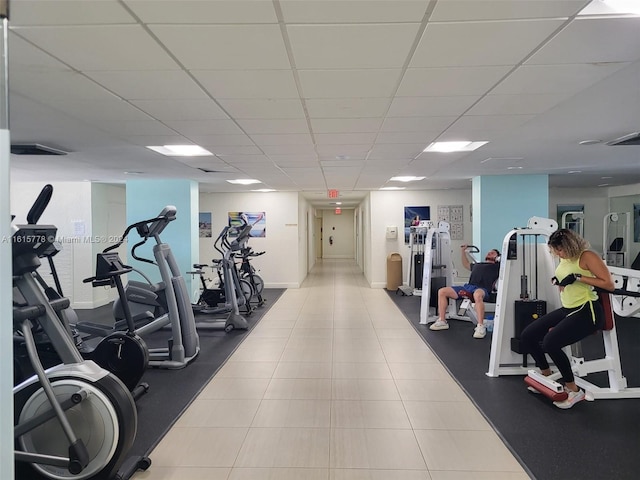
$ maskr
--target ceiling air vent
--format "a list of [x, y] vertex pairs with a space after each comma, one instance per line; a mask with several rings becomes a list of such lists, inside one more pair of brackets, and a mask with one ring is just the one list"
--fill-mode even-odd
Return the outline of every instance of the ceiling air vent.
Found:
[[605, 143], [610, 146], [625, 145], [640, 145], [640, 132], [635, 132]]
[[69, 153], [55, 148], [46, 146], [39, 144], [12, 144], [10, 150], [12, 154], [19, 155], [65, 155]]

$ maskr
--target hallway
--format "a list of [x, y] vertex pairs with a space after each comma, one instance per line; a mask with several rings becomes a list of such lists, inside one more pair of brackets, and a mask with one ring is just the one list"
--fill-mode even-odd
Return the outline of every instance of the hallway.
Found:
[[524, 480], [530, 478], [382, 288], [371, 290], [353, 260], [319, 260], [301, 288], [286, 290], [150, 455], [153, 463], [149, 471], [136, 474], [134, 480]]

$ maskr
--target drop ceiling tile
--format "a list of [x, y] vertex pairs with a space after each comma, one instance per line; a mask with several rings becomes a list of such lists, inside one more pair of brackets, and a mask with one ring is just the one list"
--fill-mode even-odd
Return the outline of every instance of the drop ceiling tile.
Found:
[[318, 155], [323, 158], [326, 157], [347, 156], [353, 158], [365, 157], [371, 148], [371, 144], [366, 144], [364, 145], [317, 145], [317, 151]]
[[73, 71], [69, 67], [44, 52], [40, 49], [32, 45], [14, 33], [13, 31], [9, 30], [8, 34], [8, 66], [10, 74], [22, 71], [30, 73], [39, 73], [44, 74], [48, 72]]
[[367, 156], [367, 152], [363, 150], [361, 153], [357, 154], [344, 155], [344, 154], [337, 155], [333, 154], [327, 154], [319, 155], [318, 159], [321, 163], [328, 162], [336, 161], [340, 162], [351, 161], [365, 161]]
[[162, 122], [183, 135], [188, 136], [216, 134], [239, 134], [243, 133], [233, 121], [229, 119], [211, 119], [207, 120], [166, 120]]
[[346, 118], [342, 119], [320, 118], [313, 118], [311, 121], [311, 125], [314, 133], [357, 133], [376, 132], [379, 130], [382, 123], [382, 118]]
[[300, 99], [220, 99], [219, 102], [224, 109], [234, 118], [239, 119], [287, 119], [304, 118], [304, 113]]
[[225, 112], [213, 101], [208, 99], [204, 100], [176, 100], [172, 99], [164, 100], [159, 100], [136, 100], [131, 102], [154, 118], [161, 120], [200, 120], [223, 119], [227, 118]]
[[239, 118], [237, 121], [241, 128], [248, 134], [300, 134], [309, 132], [308, 125], [305, 119], [280, 119], [276, 118], [260, 119], [255, 119]]
[[434, 140], [442, 132], [438, 131], [439, 132], [381, 132], [376, 139], [376, 144], [380, 144], [413, 143], [413, 144], [422, 143], [426, 145]]
[[195, 143], [205, 148], [209, 147], [230, 146], [255, 146], [254, 142], [252, 142], [251, 138], [246, 135], [241, 134], [239, 135], [213, 135], [191, 136], [190, 139]]
[[627, 63], [615, 63], [611, 64], [584, 64], [562, 65], [524, 65], [519, 67], [497, 86], [491, 93], [496, 94], [536, 94], [578, 92], [600, 81], [611, 74], [628, 65]]
[[528, 60], [526, 64], [569, 64], [609, 62], [630, 62], [638, 60], [640, 56], [640, 16], [621, 18], [578, 18], [572, 22]]
[[213, 152], [216, 155], [237, 155], [235, 154], [244, 155], [259, 155], [263, 153], [258, 147], [252, 146], [217, 146]]
[[32, 27], [18, 27], [14, 29], [15, 33], [25, 38], [46, 52], [80, 71], [101, 70], [111, 71], [116, 70], [126, 71], [145, 70], [170, 70], [180, 68], [175, 62], [142, 27], [135, 25], [100, 25], [96, 26]]
[[262, 146], [261, 149], [265, 154], [270, 156], [275, 155], [307, 154], [307, 155], [315, 153], [313, 145], [270, 145], [266, 146]]
[[498, 131], [514, 128], [518, 127], [535, 118], [535, 115], [465, 115], [461, 117], [444, 132], [447, 134], [457, 134], [469, 132], [486, 131], [493, 131], [493, 134]]
[[568, 17], [578, 13], [590, 0], [557, 0], [551, 1], [529, 0], [522, 0], [506, 2], [502, 0], [439, 0], [430, 18], [432, 22], [452, 21], [497, 20], [560, 17]]
[[292, 70], [192, 70], [192, 74], [214, 98], [242, 98], [246, 99], [257, 98], [299, 98]]
[[365, 69], [361, 70], [298, 70], [302, 91], [303, 98], [342, 98], [357, 97], [361, 98], [372, 97], [391, 97], [396, 90], [401, 74], [401, 69]]
[[128, 136], [155, 136], [159, 137], [164, 136], [176, 136], [174, 131], [165, 125], [157, 121], [150, 120], [138, 121], [120, 121], [102, 122], [98, 123], [99, 127], [117, 135]]
[[282, 159], [274, 162], [278, 166], [283, 168], [298, 167], [314, 167], [318, 164], [317, 160], [300, 160], [297, 158], [283, 159], [287, 156], [278, 156]]
[[112, 99], [106, 100], [100, 100], [92, 99], [88, 100], [66, 99], [50, 99], [47, 103], [58, 110], [78, 119], [91, 123], [108, 121], [140, 121], [151, 120], [149, 116], [125, 101], [113, 97]]
[[414, 158], [423, 151], [426, 146], [422, 143], [417, 144], [375, 144], [368, 158], [369, 160], [392, 158]]
[[382, 117], [387, 110], [389, 105], [389, 99], [381, 98], [354, 98], [350, 99], [310, 99], [306, 101], [307, 109], [311, 118], [342, 118], [375, 117]]
[[267, 156], [259, 154], [253, 155], [230, 154], [228, 155], [222, 155], [218, 158], [223, 161], [230, 164], [243, 163], [271, 163], [271, 160]]
[[189, 144], [191, 141], [180, 135], [133, 135], [127, 136], [123, 135], [122, 138], [127, 141], [135, 145], [144, 146], [172, 145], [185, 144]]
[[176, 99], [203, 99], [207, 96], [200, 86], [190, 78], [186, 72], [177, 70], [163, 71], [100, 71], [86, 72], [87, 76], [119, 96], [128, 100]]
[[413, 116], [411, 117], [387, 117], [382, 125], [381, 132], [412, 132], [435, 131], [440, 131], [446, 128], [454, 122], [459, 116], [429, 116], [423, 117]]
[[312, 139], [310, 134], [269, 134], [265, 135], [257, 134], [252, 134], [251, 139], [259, 146], [286, 145], [301, 145], [312, 146], [313, 144]]
[[365, 159], [353, 160], [338, 160], [334, 159], [332, 160], [321, 160], [320, 163], [323, 167], [349, 167], [354, 168], [361, 169], [365, 162]]
[[432, 116], [453, 116], [462, 114], [477, 101], [479, 97], [475, 96], [445, 96], [441, 97], [396, 97], [392, 103], [388, 113], [388, 117], [400, 117], [415, 116], [419, 117]]
[[374, 142], [376, 135], [375, 133], [346, 133], [342, 134], [336, 133], [334, 134], [316, 134], [315, 138], [317, 145], [351, 145], [355, 144], [357, 145], [370, 144]]
[[28, 1], [11, 2], [11, 25], [16, 26], [39, 25], [37, 26], [58, 25], [116, 24], [129, 23], [135, 23], [136, 21], [119, 2], [97, 1], [84, 2], [80, 8], [77, 0], [58, 0], [54, 2], [50, 0]]
[[288, 25], [287, 30], [295, 63], [297, 69], [343, 69], [366, 68], [402, 68], [418, 30], [419, 24], [404, 23], [406, 24], [337, 25]]
[[522, 94], [518, 95], [490, 95], [486, 96], [482, 99], [467, 112], [468, 115], [533, 115], [542, 113], [552, 108], [562, 101], [568, 98], [572, 94]]
[[519, 63], [564, 22], [561, 19], [549, 20], [445, 23], [428, 25], [417, 47], [409, 66], [413, 68], [420, 67], [449, 67], [493, 65], [514, 65]]
[[195, 70], [232, 69], [238, 70], [249, 69], [257, 70], [266, 69], [288, 69], [290, 66], [283, 39], [278, 25], [162, 25], [164, 26], [153, 25], [149, 28], [186, 69]]
[[125, 4], [145, 23], [151, 24], [155, 23], [194, 24], [204, 23], [211, 24], [241, 23], [245, 24], [252, 23], [277, 23], [277, 18], [272, 3], [264, 0], [217, 0], [213, 1], [191, 0], [164, 0], [160, 1], [138, 0], [124, 0]]
[[345, 0], [324, 2], [315, 0], [310, 1], [298, 0], [280, 0], [283, 16], [286, 22], [291, 23], [380, 23], [403, 22], [421, 22], [429, 2], [412, 0], [391, 0], [383, 1]]
[[80, 73], [68, 71], [31, 72], [24, 70], [19, 70], [15, 72], [9, 71], [10, 81], [10, 87], [12, 91], [21, 93], [34, 99], [39, 99], [45, 103], [50, 99], [62, 100], [67, 99], [71, 100], [76, 99], [88, 100], [92, 99], [101, 100], [113, 100], [113, 94], [95, 83]]
[[474, 67], [422, 68], [412, 68], [407, 70], [398, 89], [397, 96], [445, 96], [468, 95], [481, 95], [487, 92], [503, 78], [512, 67], [508, 66], [479, 66]]
[[310, 154], [304, 154], [282, 155], [269, 155], [269, 158], [276, 164], [288, 164], [316, 162], [317, 164], [317, 155], [314, 153]]

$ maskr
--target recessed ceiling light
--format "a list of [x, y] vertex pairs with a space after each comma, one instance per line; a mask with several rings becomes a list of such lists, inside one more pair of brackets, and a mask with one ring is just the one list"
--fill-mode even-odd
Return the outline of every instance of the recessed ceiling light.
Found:
[[145, 147], [163, 155], [168, 156], [211, 156], [214, 154], [207, 150], [197, 145], [165, 145], [163, 146], [149, 146]]
[[509, 170], [523, 169], [523, 167], [521, 166], [510, 166], [506, 168]]
[[601, 177], [601, 179], [611, 179], [614, 177], [610, 176], [605, 176]]
[[584, 140], [577, 143], [580, 145], [592, 145], [601, 143], [601, 141], [599, 140]]
[[582, 173], [582, 171], [578, 170], [573, 170], [566, 172], [569, 174], [573, 174]]
[[136, 171], [125, 171], [124, 174], [127, 175], [140, 175], [144, 172]]
[[395, 176], [390, 179], [390, 181], [408, 182], [415, 181], [419, 181], [424, 179], [426, 177], [422, 176]]
[[611, 186], [610, 185], [609, 183], [606, 183], [597, 185], [599, 187]]
[[232, 184], [247, 185], [262, 183], [261, 181], [254, 179], [237, 179], [233, 180], [227, 180], [227, 182]]
[[388, 190], [386, 191], [395, 190], [404, 190], [407, 188], [405, 187], [395, 187], [392, 186], [388, 187], [383, 187], [378, 190]]
[[473, 151], [484, 145], [488, 143], [488, 141], [479, 141], [475, 142], [467, 141], [449, 141], [445, 142], [434, 142], [424, 149], [424, 152], [434, 152], [447, 153], [458, 152]]
[[260, 192], [265, 193], [277, 191], [274, 189], [265, 188], [263, 189], [254, 189], [250, 191], [255, 192]]

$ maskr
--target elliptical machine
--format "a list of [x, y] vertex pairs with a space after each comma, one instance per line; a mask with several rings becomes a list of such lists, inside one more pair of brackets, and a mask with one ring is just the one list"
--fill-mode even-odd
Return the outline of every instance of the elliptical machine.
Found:
[[[12, 237], [12, 260], [13, 286], [26, 301], [26, 305], [14, 306], [13, 313], [14, 328], [22, 333], [30, 362], [35, 375], [14, 386], [14, 430], [15, 448], [14, 457], [18, 467], [27, 463], [40, 475], [46, 478], [82, 480], [98, 478], [128, 478], [138, 469], [147, 469], [151, 462], [147, 457], [136, 458], [124, 464], [137, 432], [137, 413], [133, 397], [127, 388], [116, 376], [90, 360], [83, 359], [68, 331], [58, 317], [57, 312], [69, 307], [70, 301], [66, 298], [49, 300], [32, 274], [41, 266], [40, 258], [55, 241], [57, 227], [50, 225], [37, 225], [15, 225]], [[39, 357], [33, 331], [36, 323], [42, 328], [62, 363], [45, 370]], [[41, 192], [30, 213], [33, 219], [37, 221], [49, 202], [51, 190]], [[121, 467], [126, 467], [125, 471], [117, 472]]]
[[[137, 222], [127, 227], [119, 242], [103, 250], [104, 255], [121, 246], [134, 228], [142, 239], [132, 247], [131, 254], [134, 259], [155, 265], [159, 268], [162, 281], [158, 283], [129, 281], [122, 294], [114, 301], [113, 310], [116, 321], [114, 326], [106, 331], [121, 330], [126, 327], [126, 310], [123, 303], [127, 303], [135, 324], [135, 332], [142, 337], [170, 325], [172, 334], [167, 347], [149, 349], [149, 365], [153, 367], [176, 369], [183, 368], [196, 358], [200, 350], [199, 340], [186, 283], [169, 245], [162, 242], [160, 235], [167, 225], [176, 218], [176, 207], [169, 205], [164, 208], [157, 217]], [[136, 255], [136, 249], [145, 244], [149, 239], [154, 239], [156, 243], [153, 247], [154, 261]], [[82, 322], [75, 325], [79, 330], [90, 333], [104, 334], [105, 326]], [[131, 269], [145, 277], [139, 270]]]
[[[92, 360], [115, 375], [128, 387], [135, 399], [148, 391], [150, 385], [140, 382], [148, 366], [149, 353], [145, 342], [135, 333], [129, 312], [126, 331], [113, 331], [103, 336], [93, 346], [89, 346], [72, 326], [77, 323], [77, 315], [68, 304], [65, 308], [54, 309], [61, 323], [74, 340], [76, 347], [84, 359]], [[39, 258], [47, 258], [56, 288], [50, 287], [36, 269], [31, 273], [50, 302], [64, 299], [59, 279], [53, 258], [61, 250], [57, 242], [48, 242], [47, 246], [40, 249]], [[18, 383], [34, 373], [30, 367], [31, 363], [28, 357], [23, 337], [18, 333], [14, 338], [14, 382]], [[97, 260], [96, 275], [92, 280], [98, 277], [102, 280], [101, 285], [116, 286], [123, 283], [119, 277], [132, 269], [119, 264], [122, 268], [110, 268], [99, 255]], [[44, 366], [48, 367], [59, 364], [60, 360], [46, 335], [42, 335], [41, 329], [35, 329], [34, 333]], [[35, 205], [40, 201], [48, 203], [53, 193], [53, 187], [45, 184]], [[28, 305], [26, 299], [14, 288], [14, 306], [23, 307]], [[32, 208], [27, 215], [27, 225], [35, 225], [40, 214]]]

